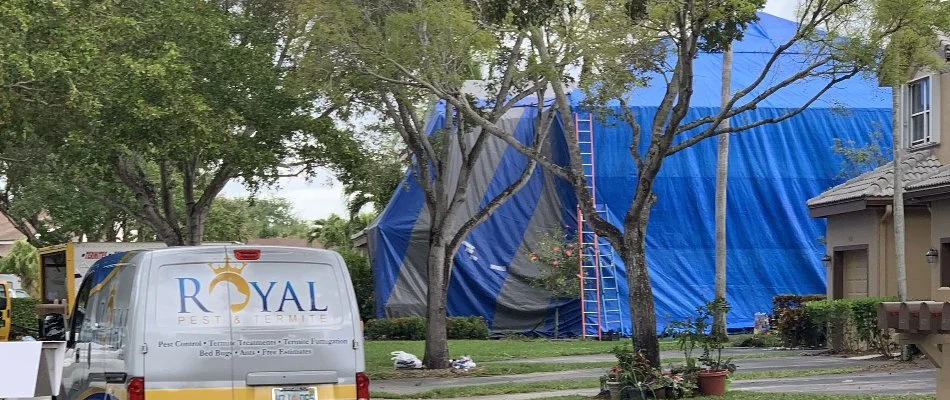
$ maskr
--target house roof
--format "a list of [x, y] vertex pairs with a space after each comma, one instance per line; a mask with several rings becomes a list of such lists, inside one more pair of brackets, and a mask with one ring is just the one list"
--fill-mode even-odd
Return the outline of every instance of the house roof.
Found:
[[925, 179], [913, 183], [907, 186], [908, 192], [912, 191], [936, 188], [941, 186], [950, 185], [950, 165], [944, 166], [938, 169], [938, 171]]
[[[893, 175], [893, 164], [889, 163], [872, 171], [868, 172], [830, 189], [811, 199], [806, 203], [810, 209], [860, 200], [880, 199], [885, 200], [892, 198], [894, 194]], [[904, 174], [902, 178], [903, 187], [909, 190], [918, 184], [926, 181], [933, 177], [940, 171], [942, 166], [938, 159], [930, 151], [912, 153], [906, 156], [902, 162]], [[950, 169], [947, 169], [947, 178], [950, 179]]]
[[14, 241], [25, 237], [14, 225], [5, 215], [0, 214], [0, 241]]

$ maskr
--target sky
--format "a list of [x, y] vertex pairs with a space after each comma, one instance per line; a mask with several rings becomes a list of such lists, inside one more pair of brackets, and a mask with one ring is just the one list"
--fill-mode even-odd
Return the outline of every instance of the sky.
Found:
[[[344, 195], [342, 185], [335, 179], [329, 171], [321, 170], [314, 176], [307, 178], [282, 178], [275, 188], [263, 190], [256, 195], [263, 198], [276, 197], [288, 198], [292, 203], [298, 217], [307, 220], [313, 220], [323, 218], [331, 214], [346, 215], [346, 199]], [[798, 0], [768, 0], [763, 11], [788, 19], [794, 19]], [[233, 181], [226, 186], [222, 194], [229, 197], [246, 196], [250, 194], [239, 181]]]

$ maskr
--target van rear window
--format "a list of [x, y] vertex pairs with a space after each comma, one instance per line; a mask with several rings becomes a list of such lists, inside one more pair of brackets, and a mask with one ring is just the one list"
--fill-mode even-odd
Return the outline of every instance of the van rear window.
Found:
[[243, 327], [284, 329], [295, 327], [335, 327], [352, 318], [347, 296], [341, 279], [330, 265], [314, 263], [230, 262], [219, 264], [179, 264], [162, 266], [158, 275], [158, 323], [163, 326], [192, 327], [232, 327], [236, 329]]

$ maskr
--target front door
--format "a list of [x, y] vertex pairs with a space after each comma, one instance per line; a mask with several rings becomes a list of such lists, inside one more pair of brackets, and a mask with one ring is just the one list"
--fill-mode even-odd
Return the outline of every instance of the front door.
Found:
[[867, 298], [869, 295], [868, 272], [868, 254], [867, 250], [853, 250], [842, 252], [844, 273], [844, 298]]

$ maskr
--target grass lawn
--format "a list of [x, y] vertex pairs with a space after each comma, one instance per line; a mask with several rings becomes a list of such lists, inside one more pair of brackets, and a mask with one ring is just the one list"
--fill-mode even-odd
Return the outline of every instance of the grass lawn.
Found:
[[[545, 340], [451, 340], [449, 344], [450, 356], [455, 357], [467, 355], [480, 365], [487, 362], [551, 357], [601, 354], [611, 353], [614, 347], [630, 343], [629, 340], [616, 341], [568, 340], [553, 341]], [[399, 351], [410, 353], [422, 359], [424, 352], [424, 341], [367, 341], [365, 349], [367, 371], [378, 379], [393, 375], [387, 373], [393, 370], [390, 352]], [[676, 350], [676, 344], [670, 340], [662, 340], [661, 350]]]
[[[480, 396], [542, 392], [579, 389], [589, 389], [594, 390], [600, 386], [599, 378], [555, 381], [543, 381], [527, 383], [498, 384], [490, 385], [476, 385], [465, 387], [442, 388], [409, 395], [403, 395], [379, 392], [374, 392], [371, 398], [398, 399], [435, 399]], [[744, 380], [768, 378], [785, 378], [845, 374], [859, 372], [864, 368], [839, 368], [837, 369], [789, 370], [737, 373], [731, 376], [733, 380]], [[825, 397], [789, 397], [788, 400], [825, 400]], [[777, 398], [784, 399], [783, 397], [735, 397], [735, 399], [752, 400]], [[745, 396], [744, 392], [737, 392], [734, 396]], [[881, 399], [892, 399], [889, 397], [881, 397]], [[727, 399], [733, 399], [727, 395]], [[832, 397], [826, 399], [836, 399]]]
[[[512, 361], [550, 357], [604, 354], [611, 353], [614, 347], [628, 343], [628, 341], [607, 342], [578, 340], [574, 341], [520, 340], [454, 340], [449, 343], [450, 354], [454, 356], [470, 355], [480, 367], [475, 370], [460, 374], [450, 371], [396, 371], [393, 367], [390, 353], [394, 351], [403, 351], [422, 357], [424, 352], [424, 341], [371, 341], [366, 343], [365, 353], [368, 374], [374, 380], [404, 378], [469, 376], [490, 376], [523, 374], [539, 372], [554, 372], [583, 369], [608, 368], [615, 362], [565, 363], [496, 363], [500, 361]], [[734, 359], [790, 356], [799, 354], [795, 351], [737, 355]], [[660, 342], [662, 350], [675, 350], [675, 343], [669, 340], [665, 340]], [[682, 358], [668, 358], [663, 360], [664, 365], [682, 363]]]

